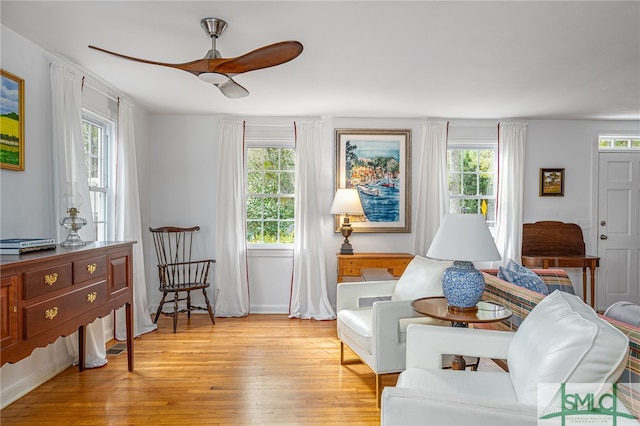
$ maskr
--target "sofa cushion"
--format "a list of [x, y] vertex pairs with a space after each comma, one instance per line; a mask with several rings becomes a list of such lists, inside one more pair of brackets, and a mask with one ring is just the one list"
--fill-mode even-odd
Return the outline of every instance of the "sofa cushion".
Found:
[[397, 283], [393, 294], [391, 300], [414, 300], [419, 298], [441, 296], [443, 295], [441, 282], [441, 278], [445, 270], [454, 263], [450, 261], [439, 261], [419, 256], [415, 256], [407, 266]]
[[506, 268], [500, 266], [498, 272], [498, 278], [499, 278], [517, 285], [539, 293], [544, 295], [548, 295], [549, 291], [547, 286], [541, 278], [536, 273], [512, 260], [510, 260]]
[[555, 291], [537, 304], [525, 319], [514, 336], [508, 352], [508, 365], [512, 382], [519, 401], [523, 403], [535, 404], [537, 397], [537, 387], [539, 383], [610, 383], [616, 381], [624, 369], [628, 348], [628, 338], [612, 325], [597, 316], [594, 310], [584, 303], [579, 297], [560, 291]]

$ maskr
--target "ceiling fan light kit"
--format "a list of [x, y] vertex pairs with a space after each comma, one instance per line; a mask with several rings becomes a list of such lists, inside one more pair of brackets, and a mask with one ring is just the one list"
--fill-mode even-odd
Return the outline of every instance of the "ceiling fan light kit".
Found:
[[299, 56], [303, 49], [302, 43], [296, 41], [285, 41], [261, 47], [243, 55], [233, 58], [223, 58], [216, 48], [216, 42], [227, 27], [227, 22], [218, 18], [203, 18], [201, 22], [201, 26], [205, 32], [211, 39], [211, 48], [207, 53], [204, 58], [185, 63], [177, 64], [158, 62], [137, 58], [106, 50], [95, 46], [88, 45], [93, 49], [125, 59], [137, 62], [168, 67], [186, 71], [215, 86], [228, 98], [239, 98], [248, 96], [249, 92], [231, 77], [247, 72], [283, 64], [292, 60]]

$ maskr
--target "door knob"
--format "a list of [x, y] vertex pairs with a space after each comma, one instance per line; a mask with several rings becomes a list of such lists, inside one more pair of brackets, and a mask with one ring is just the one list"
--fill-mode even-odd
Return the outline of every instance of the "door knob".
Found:
[[605, 226], [606, 225], [606, 221], [602, 220], [600, 223], [601, 226]]
[[601, 234], [600, 237], [601, 240], [605, 240], [608, 239], [607, 235]]

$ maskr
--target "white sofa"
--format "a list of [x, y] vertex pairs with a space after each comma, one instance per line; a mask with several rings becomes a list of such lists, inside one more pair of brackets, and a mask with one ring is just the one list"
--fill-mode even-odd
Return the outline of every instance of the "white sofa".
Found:
[[[576, 296], [557, 290], [540, 302], [530, 313], [515, 333], [503, 331], [409, 325], [407, 335], [406, 370], [399, 376], [396, 387], [386, 387], [382, 394], [381, 425], [474, 425], [536, 425], [538, 421], [538, 406], [547, 407], [549, 402], [538, 399], [538, 383], [599, 383], [597, 392], [607, 391], [609, 385], [618, 379], [625, 367], [628, 354], [628, 337], [599, 316]], [[442, 353], [452, 353], [507, 360], [509, 372], [477, 372], [442, 370]], [[557, 387], [549, 395], [554, 396]]]

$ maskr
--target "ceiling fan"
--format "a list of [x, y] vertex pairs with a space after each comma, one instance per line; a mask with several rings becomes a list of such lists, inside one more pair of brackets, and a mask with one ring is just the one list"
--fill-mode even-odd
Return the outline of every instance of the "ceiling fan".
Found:
[[122, 58], [143, 63], [174, 68], [186, 71], [198, 76], [201, 80], [214, 84], [227, 98], [237, 98], [246, 97], [249, 93], [246, 89], [235, 81], [232, 77], [239, 74], [282, 64], [290, 61], [297, 57], [303, 50], [302, 44], [297, 41], [284, 41], [262, 47], [240, 56], [233, 58], [223, 58], [216, 48], [216, 39], [221, 36], [228, 24], [223, 20], [216, 18], [203, 18], [201, 22], [201, 26], [207, 35], [211, 38], [212, 46], [204, 58], [185, 63], [175, 64], [152, 61], [133, 57], [110, 51], [95, 46], [89, 45], [90, 48]]

